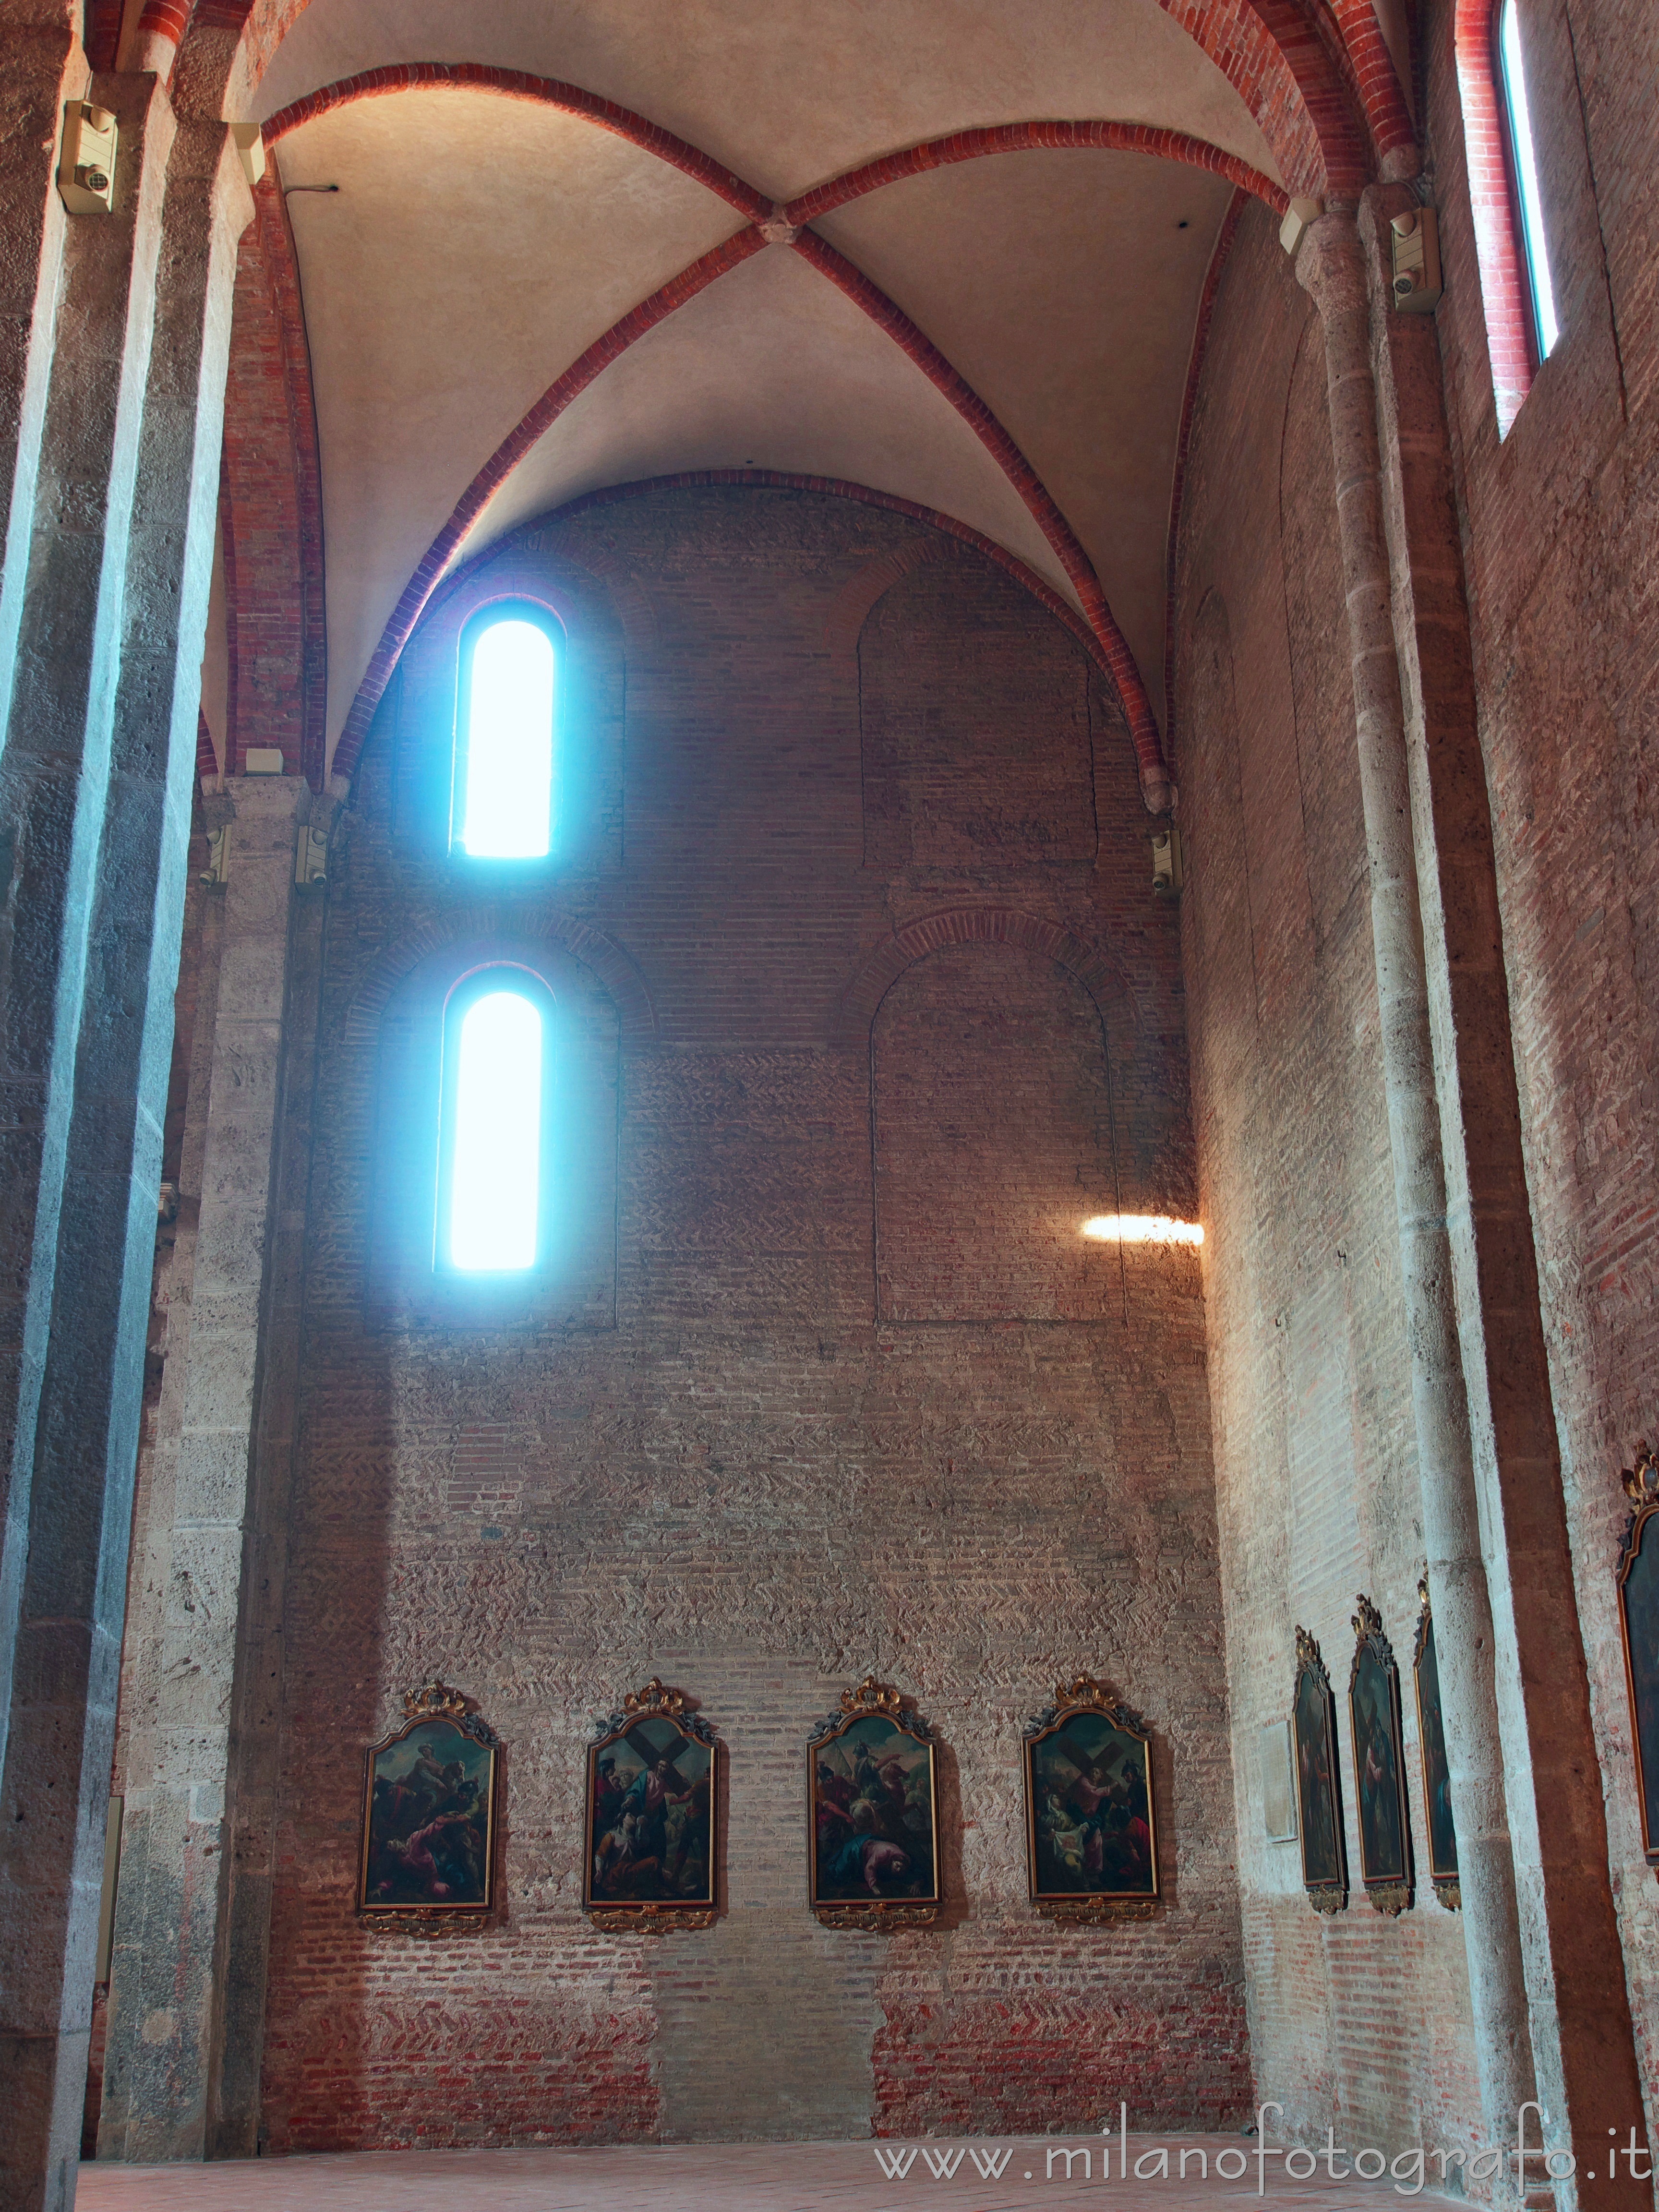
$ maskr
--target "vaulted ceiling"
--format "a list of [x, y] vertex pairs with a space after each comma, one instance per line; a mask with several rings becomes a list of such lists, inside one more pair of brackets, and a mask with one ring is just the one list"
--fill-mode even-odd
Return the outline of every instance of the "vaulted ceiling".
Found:
[[1120, 684], [1146, 782], [1159, 774], [1167, 563], [1184, 410], [1208, 277], [1240, 191], [1277, 208], [1363, 173], [1393, 127], [1360, 97], [1353, 49], [1382, 52], [1372, 0], [1218, 0], [1189, 11], [1169, 0], [276, 0], [250, 24], [236, 67], [275, 157], [260, 217], [273, 301], [287, 253], [301, 316], [314, 444], [328, 672], [313, 750], [349, 769], [400, 643], [441, 575], [529, 516], [605, 487], [691, 471], [770, 471], [843, 481], [946, 516], [1003, 548], [1087, 621]]

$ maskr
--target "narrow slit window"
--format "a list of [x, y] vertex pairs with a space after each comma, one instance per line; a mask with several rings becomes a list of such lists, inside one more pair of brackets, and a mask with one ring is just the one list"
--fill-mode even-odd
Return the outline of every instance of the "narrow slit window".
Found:
[[443, 1190], [447, 1257], [456, 1270], [477, 1273], [526, 1271], [538, 1263], [542, 1194], [545, 1028], [542, 1010], [521, 990], [485, 989], [465, 1006], [454, 1027], [454, 1066], [449, 1092], [448, 1170]]
[[556, 660], [553, 641], [545, 624], [515, 613], [494, 619], [473, 634], [466, 662], [459, 844], [474, 858], [528, 859], [544, 857], [551, 848]]
[[1516, 0], [1503, 0], [1498, 19], [1498, 73], [1504, 105], [1514, 175], [1522, 254], [1530, 297], [1532, 331], [1537, 357], [1541, 362], [1553, 349], [1559, 333], [1533, 131], [1529, 111]]

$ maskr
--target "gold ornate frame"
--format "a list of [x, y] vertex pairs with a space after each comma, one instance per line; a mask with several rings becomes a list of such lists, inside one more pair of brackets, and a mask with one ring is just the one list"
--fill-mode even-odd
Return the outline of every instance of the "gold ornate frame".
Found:
[[[357, 1911], [363, 1918], [386, 1925], [403, 1925], [422, 1934], [479, 1922], [493, 1911], [500, 1759], [500, 1739], [473, 1710], [465, 1694], [434, 1678], [404, 1697], [404, 1723], [367, 1749], [357, 1888]], [[380, 1758], [420, 1728], [435, 1724], [447, 1727], [486, 1750], [489, 1777], [484, 1794], [485, 1828], [483, 1899], [455, 1903], [433, 1898], [399, 1903], [370, 1899], [368, 1893], [376, 1767]]]
[[[1644, 1563], [1644, 1542], [1650, 1524], [1659, 1513], [1659, 1459], [1644, 1443], [1639, 1446], [1634, 1468], [1622, 1472], [1622, 1485], [1633, 1506], [1623, 1532], [1618, 1570], [1619, 1617], [1632, 1723], [1632, 1739], [1644, 1860], [1659, 1874], [1659, 1819], [1650, 1818], [1650, 1795], [1659, 1796], [1659, 1773], [1650, 1777], [1644, 1753], [1641, 1700], [1630, 1624], [1629, 1594], [1632, 1577]], [[1659, 1656], [1644, 1663], [1644, 1688], [1649, 1698], [1659, 1705]], [[1646, 1561], [1650, 1571], [1659, 1574], [1659, 1557]]]
[[1430, 1765], [1428, 1711], [1424, 1695], [1424, 1662], [1427, 1658], [1433, 1675], [1433, 1708], [1443, 1750], [1443, 1721], [1439, 1696], [1437, 1656], [1427, 1576], [1419, 1582], [1419, 1608], [1413, 1659], [1414, 1690], [1419, 1721], [1420, 1764], [1424, 1787], [1426, 1849], [1432, 1888], [1437, 1900], [1448, 1910], [1461, 1910], [1461, 1880], [1456, 1852], [1455, 1813], [1450, 1808], [1449, 1777], [1447, 1783], [1449, 1814], [1453, 1825], [1453, 1854], [1449, 1866], [1437, 1861], [1434, 1811], [1434, 1779]]
[[[938, 1781], [934, 1738], [930, 1726], [913, 1705], [908, 1708], [898, 1690], [881, 1685], [870, 1674], [854, 1689], [841, 1692], [838, 1710], [829, 1714], [812, 1731], [806, 1746], [807, 1813], [809, 1853], [809, 1903], [821, 1925], [879, 1933], [934, 1924], [943, 1901], [938, 1826]], [[860, 1722], [873, 1717], [884, 1718], [924, 1748], [927, 1765], [933, 1884], [932, 1895], [920, 1899], [871, 1899], [870, 1902], [820, 1899], [817, 1859], [817, 1760], [823, 1750], [845, 1735]]]
[[[1356, 1597], [1357, 1613], [1350, 1619], [1356, 1639], [1351, 1669], [1348, 1699], [1363, 1886], [1375, 1911], [1393, 1917], [1410, 1907], [1413, 1887], [1413, 1847], [1406, 1782], [1399, 1668], [1376, 1607], [1362, 1593]], [[1398, 1869], [1371, 1870], [1366, 1848], [1365, 1797], [1355, 1696], [1362, 1672], [1368, 1662], [1382, 1673], [1387, 1693], [1386, 1723], [1392, 1754], [1394, 1801], [1401, 1841], [1401, 1863]]]
[[[1296, 1665], [1292, 1681], [1291, 1717], [1300, 1847], [1306, 1893], [1316, 1911], [1328, 1915], [1345, 1909], [1349, 1896], [1334, 1699], [1328, 1674], [1316, 1640], [1298, 1625], [1296, 1629]], [[1309, 1830], [1308, 1805], [1303, 1781], [1302, 1688], [1304, 1679], [1310, 1677], [1315, 1684], [1330, 1783], [1328, 1799], [1338, 1878], [1334, 1881], [1310, 1878], [1308, 1863]]]
[[[1055, 1686], [1054, 1704], [1038, 1715], [1023, 1730], [1029, 1894], [1034, 1907], [1046, 1917], [1060, 1923], [1092, 1924], [1153, 1917], [1161, 1908], [1158, 1828], [1149, 1729], [1140, 1715], [1115, 1699], [1109, 1685], [1085, 1674]], [[1139, 1771], [1145, 1793], [1150, 1841], [1151, 1890], [1044, 1892], [1039, 1887], [1036, 1828], [1036, 1790], [1035, 1756], [1038, 1745], [1085, 1713], [1101, 1715], [1115, 1731], [1140, 1746]]]
[[[594, 1927], [604, 1931], [659, 1936], [672, 1929], [705, 1929], [718, 1920], [718, 1780], [720, 1745], [712, 1726], [688, 1705], [684, 1694], [653, 1677], [641, 1690], [625, 1694], [623, 1711], [595, 1723], [587, 1751], [583, 1833], [583, 1908]], [[709, 1794], [707, 1893], [693, 1898], [631, 1900], [597, 1898], [593, 1895], [594, 1814], [599, 1758], [607, 1747], [628, 1737], [641, 1721], [651, 1718], [665, 1720], [684, 1743], [696, 1742], [708, 1748]]]

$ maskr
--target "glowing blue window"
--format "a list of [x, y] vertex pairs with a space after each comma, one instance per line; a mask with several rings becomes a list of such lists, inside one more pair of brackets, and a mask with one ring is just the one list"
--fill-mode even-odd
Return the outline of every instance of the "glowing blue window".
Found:
[[447, 1072], [447, 1170], [441, 1182], [441, 1249], [456, 1270], [483, 1273], [529, 1270], [539, 1258], [544, 1113], [545, 1020], [539, 1005], [522, 989], [486, 987], [465, 1004], [450, 1024], [453, 1065]]
[[1534, 340], [1540, 362], [1551, 353], [1559, 335], [1534, 137], [1529, 112], [1516, 0], [1504, 0], [1498, 23], [1499, 76], [1505, 105], [1520, 217], [1519, 224], [1531, 302]]
[[470, 857], [529, 860], [548, 854], [552, 832], [556, 655], [548, 626], [526, 613], [500, 615], [473, 632], [465, 655], [464, 725], [455, 842]]

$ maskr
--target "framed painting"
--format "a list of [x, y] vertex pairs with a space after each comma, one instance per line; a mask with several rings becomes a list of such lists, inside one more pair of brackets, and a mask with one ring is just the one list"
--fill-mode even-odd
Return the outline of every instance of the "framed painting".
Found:
[[1150, 1736], [1141, 1717], [1115, 1699], [1108, 1686], [1085, 1674], [1056, 1687], [1055, 1702], [1024, 1731], [1029, 1887], [1031, 1901], [1046, 1917], [1069, 1921], [1147, 1917], [1157, 1910], [1159, 1886]]
[[1461, 1883], [1437, 1668], [1433, 1618], [1427, 1580], [1419, 1583], [1419, 1607], [1413, 1663], [1431, 1880], [1437, 1900], [1449, 1910], [1461, 1909]]
[[1292, 1703], [1297, 1799], [1304, 1885], [1310, 1904], [1322, 1914], [1341, 1911], [1347, 1903], [1347, 1874], [1339, 1774], [1334, 1698], [1317, 1641], [1298, 1625], [1296, 1630], [1297, 1656]]
[[1398, 1668], [1377, 1608], [1361, 1593], [1352, 1623], [1356, 1640], [1349, 1686], [1349, 1705], [1358, 1801], [1363, 1884], [1375, 1910], [1392, 1917], [1408, 1908], [1412, 1893], [1412, 1864]]
[[368, 1751], [358, 1904], [364, 1913], [434, 1922], [487, 1914], [492, 1905], [499, 1741], [459, 1692], [434, 1680], [404, 1698], [405, 1723]]
[[714, 1803], [718, 1743], [710, 1724], [688, 1707], [684, 1694], [655, 1679], [624, 1698], [623, 1711], [597, 1723], [587, 1752], [584, 1906], [597, 1926], [615, 1931], [661, 1932], [669, 1928], [708, 1928], [717, 1918]]
[[823, 1924], [875, 1929], [933, 1924], [940, 1905], [934, 1745], [927, 1723], [893, 1690], [867, 1676], [812, 1733], [807, 1747], [810, 1902]]
[[1618, 1574], [1620, 1620], [1631, 1708], [1632, 1741], [1644, 1854], [1647, 1863], [1659, 1869], [1659, 1461], [1643, 1444], [1633, 1469], [1624, 1472], [1623, 1485], [1633, 1507], [1623, 1534]]

